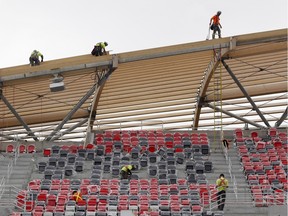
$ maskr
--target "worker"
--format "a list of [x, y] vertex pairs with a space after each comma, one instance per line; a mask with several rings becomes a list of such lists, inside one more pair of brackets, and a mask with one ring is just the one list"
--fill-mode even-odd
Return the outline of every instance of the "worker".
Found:
[[73, 201], [74, 199], [77, 204], [78, 202], [83, 200], [82, 197], [81, 193], [78, 191], [73, 191], [72, 195]]
[[40, 51], [34, 50], [31, 54], [29, 58], [29, 61], [31, 66], [40, 65], [39, 57], [41, 57], [41, 62], [43, 62], [43, 57], [44, 59], [43, 55], [39, 52]]
[[220, 174], [219, 178], [216, 181], [216, 187], [218, 190], [217, 197], [218, 205], [218, 209], [222, 211], [223, 211], [225, 203], [226, 195], [226, 190], [228, 187], [228, 180], [226, 179], [225, 178], [224, 174]]
[[135, 169], [134, 168], [134, 166], [132, 165], [126, 165], [122, 167], [121, 170], [120, 175], [121, 173], [121, 179], [126, 179], [130, 178], [130, 177], [132, 174], [131, 170]]
[[[212, 38], [215, 39], [215, 35], [217, 31], [218, 33], [218, 37], [221, 38], [221, 32], [220, 28], [222, 28], [221, 24], [220, 23], [220, 18], [219, 18], [221, 14], [221, 11], [218, 11], [216, 15], [215, 15], [210, 19], [210, 23], [209, 24], [212, 31], [213, 29]], [[212, 22], [213, 20], [213, 24]]]
[[224, 139], [222, 140], [223, 144], [224, 148], [225, 146], [225, 149], [229, 149], [229, 141], [227, 139]]
[[108, 43], [106, 42], [100, 42], [96, 44], [93, 49], [91, 53], [93, 55], [98, 56], [107, 55], [106, 48], [108, 45]]

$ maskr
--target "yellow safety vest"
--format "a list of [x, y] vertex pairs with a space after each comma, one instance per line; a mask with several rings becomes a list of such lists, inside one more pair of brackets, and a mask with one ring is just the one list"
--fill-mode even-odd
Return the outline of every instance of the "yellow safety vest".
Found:
[[216, 183], [218, 191], [226, 190], [226, 189], [228, 186], [228, 180], [227, 179], [220, 177], [222, 178], [217, 179]]

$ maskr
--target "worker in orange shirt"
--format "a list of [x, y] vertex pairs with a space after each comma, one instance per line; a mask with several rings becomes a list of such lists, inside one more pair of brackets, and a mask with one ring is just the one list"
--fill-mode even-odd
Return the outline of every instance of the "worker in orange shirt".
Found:
[[[218, 37], [221, 38], [221, 32], [220, 28], [222, 28], [221, 24], [220, 23], [220, 19], [221, 11], [218, 11], [216, 15], [214, 15], [210, 20], [210, 24], [209, 22], [210, 28], [212, 31], [213, 29], [212, 38], [213, 39], [215, 39], [215, 35], [217, 31], [218, 33]], [[212, 22], [213, 20], [213, 24]]]
[[82, 197], [81, 193], [78, 191], [73, 191], [72, 196], [74, 201], [75, 200], [77, 204], [78, 202], [83, 200]]

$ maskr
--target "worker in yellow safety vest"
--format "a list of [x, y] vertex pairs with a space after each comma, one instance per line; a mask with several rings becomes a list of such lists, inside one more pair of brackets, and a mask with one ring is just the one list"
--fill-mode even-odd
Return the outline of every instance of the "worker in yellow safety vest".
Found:
[[224, 174], [220, 174], [219, 178], [216, 181], [216, 186], [218, 190], [217, 197], [218, 205], [218, 209], [222, 211], [223, 211], [225, 203], [226, 195], [226, 190], [228, 187], [228, 180], [226, 179], [225, 178]]
[[39, 57], [41, 57], [41, 62], [43, 62], [43, 60], [44, 56], [39, 52], [40, 51], [34, 50], [31, 54], [29, 58], [29, 61], [31, 66], [40, 65], [40, 62]]
[[91, 52], [92, 55], [98, 56], [107, 55], [106, 48], [108, 45], [108, 43], [106, 42], [100, 42], [96, 44]]
[[120, 176], [121, 174], [121, 179], [128, 179], [132, 174], [131, 170], [135, 169], [134, 168], [134, 166], [132, 165], [126, 165], [121, 168]]

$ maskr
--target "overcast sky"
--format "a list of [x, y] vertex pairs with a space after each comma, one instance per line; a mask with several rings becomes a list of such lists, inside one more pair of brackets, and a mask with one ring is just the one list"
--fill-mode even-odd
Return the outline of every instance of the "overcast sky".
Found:
[[118, 53], [199, 41], [205, 40], [208, 32], [209, 19], [219, 10], [221, 10], [222, 37], [287, 28], [287, 0], [178, 0], [0, 0], [0, 20], [1, 24], [0, 45], [0, 68], [20, 65], [29, 63], [28, 59], [31, 53], [35, 48], [44, 54], [44, 61], [81, 55], [90, 53], [95, 43], [106, 40], [109, 44], [107, 48], [112, 53]]

